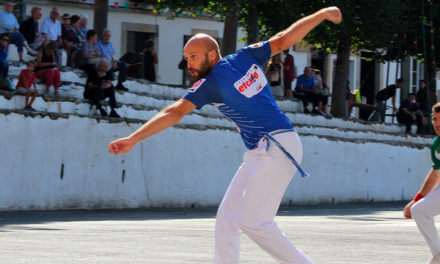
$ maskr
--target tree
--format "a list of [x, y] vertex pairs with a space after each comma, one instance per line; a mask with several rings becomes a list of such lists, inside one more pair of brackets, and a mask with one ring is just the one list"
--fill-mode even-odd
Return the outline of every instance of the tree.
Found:
[[384, 1], [380, 0], [371, 0], [367, 1], [357, 0], [340, 0], [328, 1], [324, 0], [316, 1], [284, 1], [279, 1], [265, 2], [266, 6], [260, 10], [270, 10], [272, 11], [260, 13], [262, 23], [265, 27], [261, 34], [272, 35], [288, 26], [299, 18], [312, 13], [324, 7], [334, 5], [339, 7], [343, 15], [342, 23], [337, 25], [327, 22], [321, 24], [307, 35], [305, 41], [309, 44], [315, 46], [317, 49], [337, 53], [335, 75], [333, 83], [332, 104], [331, 112], [333, 116], [341, 117], [345, 116], [345, 89], [348, 81], [349, 63], [349, 58], [351, 54], [365, 49], [375, 52], [379, 54], [383, 52], [383, 48], [388, 46], [390, 41], [397, 37], [401, 31], [402, 22], [401, 17], [403, 7], [401, 1], [395, 0]]
[[94, 30], [98, 33], [98, 36], [101, 36], [102, 33], [105, 28], [107, 28], [108, 13], [108, 9], [109, 1], [107, 0], [95, 0], [94, 11], [94, 27], [93, 25]]

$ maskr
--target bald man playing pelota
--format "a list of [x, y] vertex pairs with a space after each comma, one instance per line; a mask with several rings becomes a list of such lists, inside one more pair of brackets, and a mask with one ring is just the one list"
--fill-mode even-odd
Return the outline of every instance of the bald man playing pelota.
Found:
[[164, 109], [131, 135], [109, 143], [109, 151], [116, 155], [130, 151], [135, 144], [179, 122], [184, 115], [207, 104], [213, 104], [235, 124], [248, 151], [244, 154], [243, 161], [230, 184], [217, 212], [215, 238], [215, 263], [239, 263], [240, 229], [279, 263], [313, 263], [303, 252], [297, 249], [278, 227], [274, 219], [285, 191], [297, 169], [304, 178], [307, 174], [299, 166], [302, 158], [302, 144], [291, 122], [278, 107], [274, 99], [262, 66], [269, 58], [292, 46], [299, 41], [311, 30], [325, 20], [340, 23], [342, 16], [338, 7], [328, 7], [301, 19], [268, 40], [240, 49], [234, 54], [222, 58], [216, 40], [205, 34], [198, 34], [192, 37], [184, 47], [184, 56], [187, 61], [187, 68], [195, 82], [184, 97]]

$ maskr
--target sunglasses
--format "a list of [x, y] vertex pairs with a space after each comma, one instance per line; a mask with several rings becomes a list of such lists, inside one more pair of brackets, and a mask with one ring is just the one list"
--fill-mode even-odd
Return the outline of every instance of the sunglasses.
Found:
[[10, 40], [6, 38], [3, 38], [0, 40], [9, 42]]

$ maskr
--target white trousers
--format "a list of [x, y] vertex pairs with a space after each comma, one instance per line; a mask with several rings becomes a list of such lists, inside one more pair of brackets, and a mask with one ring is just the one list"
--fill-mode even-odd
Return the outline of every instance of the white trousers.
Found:
[[440, 242], [437, 229], [436, 228], [434, 220], [434, 216], [439, 215], [440, 213], [440, 188], [432, 192], [428, 195], [414, 204], [411, 208], [411, 213], [421, 233], [425, 239], [429, 246], [433, 256], [440, 254]]
[[[234, 264], [239, 262], [240, 238], [240, 230], [250, 237], [254, 242], [280, 263], [308, 264], [313, 263], [302, 251], [298, 250], [278, 227], [274, 219], [285, 191], [297, 169], [275, 144], [271, 143], [270, 148], [266, 150], [267, 143], [265, 139], [259, 141], [258, 148], [245, 152], [243, 162], [233, 178], [219, 207], [216, 220], [215, 241], [215, 264]], [[299, 162], [302, 158], [302, 145], [297, 134], [293, 131], [272, 136]]]

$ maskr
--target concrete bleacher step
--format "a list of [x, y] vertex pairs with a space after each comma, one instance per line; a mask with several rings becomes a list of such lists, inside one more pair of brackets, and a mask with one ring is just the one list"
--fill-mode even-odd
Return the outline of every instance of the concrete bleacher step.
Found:
[[[403, 135], [403, 127], [393, 124], [383, 124], [369, 123], [357, 120], [335, 118], [299, 113], [302, 106], [298, 100], [276, 100], [279, 106], [294, 124], [300, 134], [324, 137], [334, 140], [347, 140], [360, 142], [369, 141], [384, 141], [395, 144], [420, 144], [425, 145], [431, 143], [432, 137], [410, 137]], [[144, 122], [185, 94], [186, 88], [151, 83], [143, 80], [129, 80], [123, 84], [131, 91], [127, 92], [117, 92], [117, 100], [120, 107], [117, 111], [123, 117], [122, 122]], [[62, 116], [69, 115], [90, 116], [90, 105], [88, 100], [83, 99], [84, 84], [86, 80], [84, 73], [79, 70], [62, 71], [62, 84], [59, 91], [60, 96], [46, 95], [39, 95], [33, 105], [40, 116], [46, 112], [51, 115], [58, 114]], [[192, 126], [201, 128], [228, 129], [235, 129], [235, 125], [222, 115], [216, 107], [208, 105], [202, 109], [193, 111], [180, 122], [184, 126]], [[10, 111], [22, 114], [29, 114], [21, 110], [24, 106], [24, 96], [6, 92], [2, 92], [0, 98], [0, 108], [4, 111]], [[12, 67], [11, 76], [17, 76], [24, 66]], [[43, 84], [38, 84], [39, 91], [43, 91], [45, 87]], [[101, 118], [95, 116], [91, 118]]]

